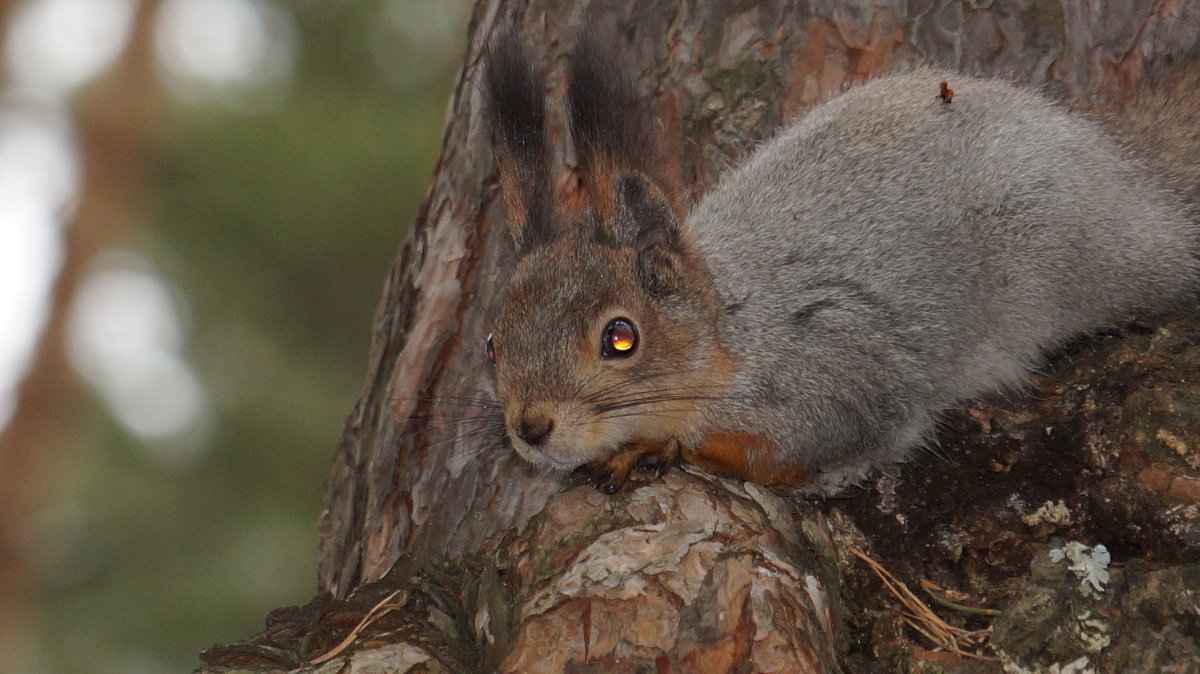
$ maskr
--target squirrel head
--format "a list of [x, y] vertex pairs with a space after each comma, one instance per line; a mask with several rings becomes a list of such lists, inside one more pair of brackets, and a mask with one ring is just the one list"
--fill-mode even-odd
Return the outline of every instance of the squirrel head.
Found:
[[706, 404], [729, 377], [731, 365], [716, 337], [719, 298], [707, 268], [690, 246], [682, 224], [678, 181], [665, 176], [664, 143], [631, 89], [587, 44], [575, 53], [566, 102], [585, 199], [556, 195], [552, 182], [543, 88], [513, 34], [495, 40], [488, 53], [486, 82], [504, 199], [519, 258], [486, 346], [495, 370], [497, 392], [504, 407], [507, 432], [516, 450], [529, 461], [567, 469], [602, 457], [626, 443], [683, 436], [696, 426]]

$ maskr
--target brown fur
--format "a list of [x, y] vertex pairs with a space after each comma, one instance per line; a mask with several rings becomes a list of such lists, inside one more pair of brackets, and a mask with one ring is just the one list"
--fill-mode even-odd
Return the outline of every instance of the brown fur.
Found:
[[518, 170], [510, 153], [505, 150], [499, 150], [497, 154], [497, 168], [510, 229], [517, 231], [523, 230], [527, 226], [529, 215], [529, 209], [521, 189], [521, 180], [518, 174]]
[[[722, 306], [712, 276], [681, 230], [685, 199], [680, 179], [670, 174], [666, 148], [628, 82], [610, 80], [603, 67], [583, 56], [568, 93], [578, 160], [577, 189], [560, 189], [550, 182], [549, 148], [530, 145], [529, 117], [541, 118], [543, 109], [516, 85], [538, 88], [527, 63], [494, 62], [488, 65], [495, 106], [512, 100], [526, 115], [498, 115], [497, 159], [509, 220], [522, 253], [494, 328], [497, 391], [505, 407], [506, 424], [516, 450], [531, 461], [570, 468], [584, 463], [593, 483], [606, 490], [617, 490], [637, 466], [650, 464], [663, 470], [680, 458], [680, 439], [694, 447], [702, 438], [694, 437], [711, 403], [724, 395], [736, 372], [736, 362], [715, 336]], [[687, 457], [718, 473], [789, 484], [799, 479], [794, 468], [773, 469], [765, 443], [746, 434], [726, 433], [711, 436]], [[639, 348], [628, 358], [606, 360], [600, 357], [600, 336], [614, 317], [631, 319], [639, 332]], [[494, 58], [523, 59], [512, 35], [493, 49]], [[520, 433], [549, 427], [549, 433], [528, 444]]]
[[747, 480], [770, 486], [799, 488], [807, 485], [807, 476], [803, 465], [794, 461], [789, 462], [787, 453], [781, 452], [768, 438], [739, 431], [714, 431], [707, 434], [701, 443], [694, 450], [684, 449], [682, 455], [685, 460], [713, 473]]

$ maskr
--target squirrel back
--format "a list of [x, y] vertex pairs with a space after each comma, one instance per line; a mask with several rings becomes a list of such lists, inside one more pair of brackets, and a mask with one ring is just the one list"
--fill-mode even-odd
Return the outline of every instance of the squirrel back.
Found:
[[[997, 80], [977, 79], [928, 68], [873, 80], [811, 110], [763, 146], [705, 197], [686, 221], [726, 303], [720, 335], [741, 366], [718, 424], [757, 429], [804, 464], [811, 482], [831, 488], [904, 457], [931, 434], [936, 416], [948, 407], [985, 392], [1021, 384], [1049, 350], [1088, 329], [1104, 326], [1131, 312], [1161, 312], [1192, 296], [1197, 280], [1197, 228], [1183, 202], [1100, 126], [1028, 90]], [[1179, 165], [1194, 169], [1200, 144], [1192, 144]], [[937, 95], [940, 81], [950, 81], [955, 92], [949, 104]]]
[[[637, 463], [668, 467], [678, 456], [709, 470], [766, 483], [828, 491], [905, 457], [929, 437], [940, 412], [986, 391], [1020, 384], [1050, 348], [1129, 313], [1166, 311], [1192, 296], [1197, 280], [1197, 230], [1193, 215], [1198, 143], [1180, 149], [1169, 175], [1129, 151], [1145, 134], [1131, 127], [1114, 133], [1019, 86], [927, 69], [879, 78], [815, 107], [783, 129], [728, 175], [683, 220], [682, 193], [650, 117], [628, 84], [589, 47], [576, 54], [567, 100], [584, 196], [557, 193], [550, 176], [541, 86], [513, 35], [498, 40], [488, 58], [488, 91], [494, 113], [500, 172], [520, 257], [488, 344], [511, 443], [528, 460], [566, 469], [585, 464], [594, 484], [609, 492], [619, 488]], [[941, 80], [953, 84], [953, 98], [938, 95]], [[1173, 132], [1155, 129], [1170, 145]]]

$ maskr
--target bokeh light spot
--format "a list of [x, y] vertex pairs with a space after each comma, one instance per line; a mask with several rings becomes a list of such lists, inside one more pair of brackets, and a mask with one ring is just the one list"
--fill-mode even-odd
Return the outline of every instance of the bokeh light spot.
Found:
[[127, 43], [136, 4], [133, 0], [36, 0], [23, 6], [14, 16], [7, 43], [6, 54], [11, 74], [17, 85], [45, 90], [57, 95], [62, 95], [81, 85], [113, 64]]
[[209, 417], [206, 391], [180, 352], [185, 339], [178, 297], [144, 260], [128, 253], [103, 254], [78, 290], [71, 309], [67, 340], [72, 364], [102, 396], [119, 422], [160, 458], [170, 463], [183, 463], [203, 448]]

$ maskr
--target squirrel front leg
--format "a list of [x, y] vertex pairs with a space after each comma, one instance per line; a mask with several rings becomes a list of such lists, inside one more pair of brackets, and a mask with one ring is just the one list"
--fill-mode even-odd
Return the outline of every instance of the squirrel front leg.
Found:
[[580, 466], [575, 472], [583, 477], [586, 482], [606, 494], [615, 494], [626, 484], [634, 469], [653, 469], [658, 477], [664, 475], [681, 459], [711, 473], [743, 479], [770, 486], [788, 488], [802, 488], [808, 484], [807, 472], [800, 462], [786, 460], [771, 441], [763, 437], [739, 431], [714, 431], [707, 434], [696, 448], [685, 448], [674, 438], [667, 441], [637, 441], [624, 445], [611, 455]]
[[789, 460], [775, 443], [765, 437], [739, 431], [717, 431], [708, 432], [696, 448], [683, 450], [682, 459], [711, 473], [743, 479], [773, 487], [800, 488], [809, 484], [804, 465], [796, 459]]
[[666, 474], [678, 461], [681, 455], [681, 446], [677, 439], [672, 438], [665, 442], [660, 441], [640, 440], [622, 445], [613, 455], [586, 463], [575, 470], [575, 474], [583, 477], [585, 482], [606, 494], [613, 494], [619, 491], [627, 482], [634, 469], [653, 470], [658, 478]]

